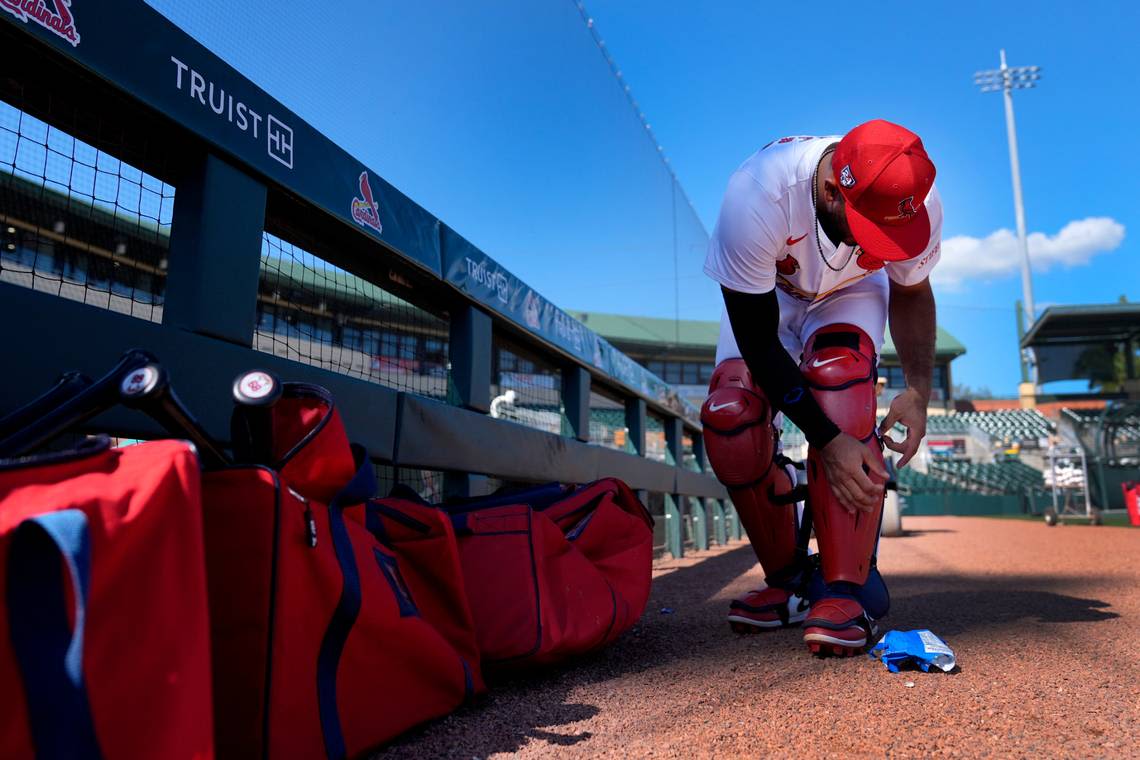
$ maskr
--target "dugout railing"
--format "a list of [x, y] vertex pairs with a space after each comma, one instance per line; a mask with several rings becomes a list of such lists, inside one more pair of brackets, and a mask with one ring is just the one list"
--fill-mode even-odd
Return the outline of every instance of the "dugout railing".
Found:
[[[438, 475], [447, 493], [474, 496], [500, 482], [585, 481], [619, 476], [657, 507], [661, 545], [674, 555], [742, 536], [725, 491], [706, 466], [697, 413], [661, 381], [568, 315], [284, 107], [140, 0], [75, 1], [60, 14], [40, 3], [36, 14], [0, 5], [0, 319], [5, 328], [1, 415], [46, 387], [66, 368], [98, 375], [128, 347], [149, 347], [170, 370], [179, 394], [216, 438], [228, 438], [229, 389], [233, 376], [254, 366], [330, 388], [352, 435], [393, 481]], [[119, 409], [93, 420], [92, 428], [137, 439], [162, 435], [144, 417]]]

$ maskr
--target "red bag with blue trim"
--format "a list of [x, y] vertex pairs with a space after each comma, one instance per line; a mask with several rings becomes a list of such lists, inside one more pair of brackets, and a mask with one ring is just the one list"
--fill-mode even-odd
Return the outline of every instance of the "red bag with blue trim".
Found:
[[211, 705], [211, 676], [198, 457], [187, 442], [168, 440], [115, 449], [106, 437], [89, 438], [71, 451], [0, 461], [0, 657], [0, 758], [211, 758], [214, 754]]
[[[350, 446], [334, 402], [321, 387], [285, 383], [283, 397], [270, 409], [269, 467], [239, 467], [207, 474], [204, 487], [206, 543], [214, 651], [218, 756], [240, 758], [340, 758], [360, 755], [422, 721], [448, 713], [482, 687], [472, 625], [464, 603], [449, 609], [449, 626], [437, 625], [448, 602], [436, 590], [406, 579], [403, 559], [393, 551], [365, 504], [377, 485], [363, 450]], [[427, 532], [403, 526], [420, 536]]]
[[[497, 667], [552, 663], [605, 646], [629, 629], [639, 618], [649, 597], [652, 556], [652, 518], [633, 492], [622, 480], [607, 478], [577, 488], [555, 484], [445, 504], [456, 536], [465, 586], [484, 666]], [[405, 490], [377, 503], [403, 514], [426, 508]]]

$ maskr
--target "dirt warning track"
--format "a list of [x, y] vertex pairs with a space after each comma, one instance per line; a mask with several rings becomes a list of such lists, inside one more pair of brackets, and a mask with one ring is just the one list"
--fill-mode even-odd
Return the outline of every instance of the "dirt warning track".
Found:
[[952, 674], [892, 673], [867, 657], [820, 660], [807, 655], [798, 628], [742, 637], [731, 633], [723, 618], [730, 599], [762, 582], [747, 543], [657, 564], [650, 605], [639, 624], [611, 648], [571, 666], [494, 681], [489, 694], [449, 717], [407, 735], [378, 757], [609, 756], [621, 757], [798, 756], [1130, 757], [1140, 755], [1140, 530], [977, 518], [907, 518], [907, 536], [881, 541], [880, 564], [892, 595], [892, 611], [881, 630], [930, 628], [954, 648], [961, 670]]

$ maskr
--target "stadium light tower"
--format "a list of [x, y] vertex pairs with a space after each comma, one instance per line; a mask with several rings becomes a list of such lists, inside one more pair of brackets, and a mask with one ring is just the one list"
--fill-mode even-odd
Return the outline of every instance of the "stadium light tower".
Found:
[[980, 87], [982, 93], [1002, 91], [1004, 95], [1005, 114], [1009, 147], [1018, 239], [1021, 253], [1022, 286], [1027, 325], [1031, 326], [1035, 320], [1035, 311], [1028, 249], [1025, 217], [1022, 193], [1012, 97], [1012, 90], [1034, 88], [1041, 75], [1039, 66], [1029, 66], [1009, 67], [1006, 62], [1005, 49], [1000, 50], [1000, 68], [975, 72], [974, 83]]

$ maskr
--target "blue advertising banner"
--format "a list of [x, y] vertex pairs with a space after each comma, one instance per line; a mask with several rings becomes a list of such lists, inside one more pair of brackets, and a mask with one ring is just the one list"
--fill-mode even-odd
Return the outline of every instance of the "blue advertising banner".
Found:
[[669, 385], [544, 297], [446, 225], [442, 225], [441, 245], [444, 279], [463, 293], [536, 335], [643, 396], [671, 409], [691, 422], [699, 426], [699, 411], [691, 404], [681, 399]]
[[439, 275], [440, 257], [435, 218], [173, 24], [141, 0], [0, 0], [0, 19], [22, 28], [106, 81], [177, 122], [263, 176], [376, 239], [408, 259]]

